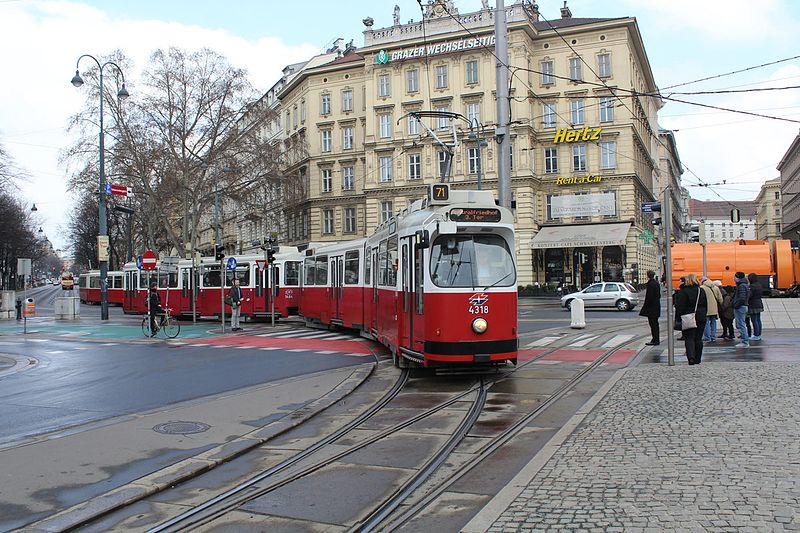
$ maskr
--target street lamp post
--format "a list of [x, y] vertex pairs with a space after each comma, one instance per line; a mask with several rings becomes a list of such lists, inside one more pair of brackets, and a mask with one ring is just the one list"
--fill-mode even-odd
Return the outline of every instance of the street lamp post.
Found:
[[[99, 72], [100, 112], [99, 155], [99, 237], [107, 237], [106, 192], [106, 186], [104, 162], [104, 138], [103, 107], [104, 100], [103, 77], [103, 69], [110, 65], [116, 68], [122, 79], [122, 85], [117, 94], [118, 98], [123, 99], [127, 98], [129, 94], [125, 87], [124, 76], [121, 68], [114, 61], [107, 61], [101, 64], [93, 55], [85, 54], [79, 57], [76, 63], [76, 72], [70, 83], [76, 87], [81, 87], [84, 82], [79, 73], [79, 63], [84, 58], [89, 58], [97, 64]], [[101, 320], [108, 320], [108, 290], [107, 283], [108, 261], [107, 254], [103, 254], [98, 248], [100, 270], [101, 300]], [[98, 239], [98, 247], [101, 241], [106, 239]], [[102, 256], [105, 260], [100, 260]]]

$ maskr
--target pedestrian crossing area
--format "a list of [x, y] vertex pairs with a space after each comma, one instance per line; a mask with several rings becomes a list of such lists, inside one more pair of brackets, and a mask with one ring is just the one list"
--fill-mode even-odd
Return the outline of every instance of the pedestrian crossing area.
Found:
[[235, 335], [197, 339], [189, 339], [169, 343], [195, 347], [237, 349], [242, 350], [251, 349], [269, 352], [280, 351], [288, 353], [309, 353], [322, 356], [329, 355], [340, 355], [356, 357], [371, 357], [383, 351], [382, 347], [376, 343], [361, 338], [357, 333], [335, 332], [324, 330], [302, 329], [292, 328], [265, 332], [257, 330], [251, 333], [245, 331]]

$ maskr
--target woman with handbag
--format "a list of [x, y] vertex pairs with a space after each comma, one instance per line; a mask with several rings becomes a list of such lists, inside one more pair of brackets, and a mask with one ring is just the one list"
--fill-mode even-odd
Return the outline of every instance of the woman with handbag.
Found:
[[675, 302], [676, 312], [676, 320], [681, 326], [686, 350], [686, 354], [689, 365], [700, 364], [703, 350], [702, 336], [707, 317], [707, 301], [705, 291], [700, 288], [699, 280], [695, 274], [688, 274], [683, 288], [677, 293]]

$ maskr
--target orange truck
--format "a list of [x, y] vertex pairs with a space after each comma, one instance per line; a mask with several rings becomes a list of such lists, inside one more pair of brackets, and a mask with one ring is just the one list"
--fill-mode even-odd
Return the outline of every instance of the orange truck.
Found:
[[[741, 240], [732, 242], [707, 243], [706, 248], [707, 277], [713, 280], [720, 280], [724, 286], [733, 286], [735, 272], [740, 271], [746, 274], [753, 273], [759, 276], [765, 287], [770, 287], [772, 294], [797, 296], [800, 292], [800, 250], [792, 247], [792, 242], [788, 240], [776, 240], [771, 246], [768, 241], [750, 240]], [[677, 243], [672, 246], [672, 287], [677, 288], [680, 283], [680, 278], [690, 273], [696, 273], [700, 277], [703, 273], [703, 246], [698, 243]]]

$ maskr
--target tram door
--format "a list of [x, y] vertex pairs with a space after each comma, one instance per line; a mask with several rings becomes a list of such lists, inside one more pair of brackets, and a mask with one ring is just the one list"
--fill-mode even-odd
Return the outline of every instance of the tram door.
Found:
[[378, 248], [377, 246], [372, 249], [371, 259], [372, 263], [372, 270], [371, 287], [367, 288], [368, 295], [367, 302], [371, 310], [370, 317], [369, 329], [373, 334], [377, 333], [378, 301], [378, 291], [377, 287], [379, 275], [378, 264]]
[[403, 295], [403, 329], [400, 341], [400, 345], [411, 350], [419, 352], [423, 351], [424, 333], [422, 318], [422, 283], [424, 279], [422, 268], [423, 263], [422, 256], [422, 249], [415, 246], [414, 241], [414, 235], [404, 240], [401, 252], [401, 263], [403, 267], [401, 284]]
[[343, 285], [344, 266], [342, 255], [335, 257], [331, 257], [330, 262], [331, 287], [330, 292], [330, 315], [332, 320], [341, 320], [342, 307]]

